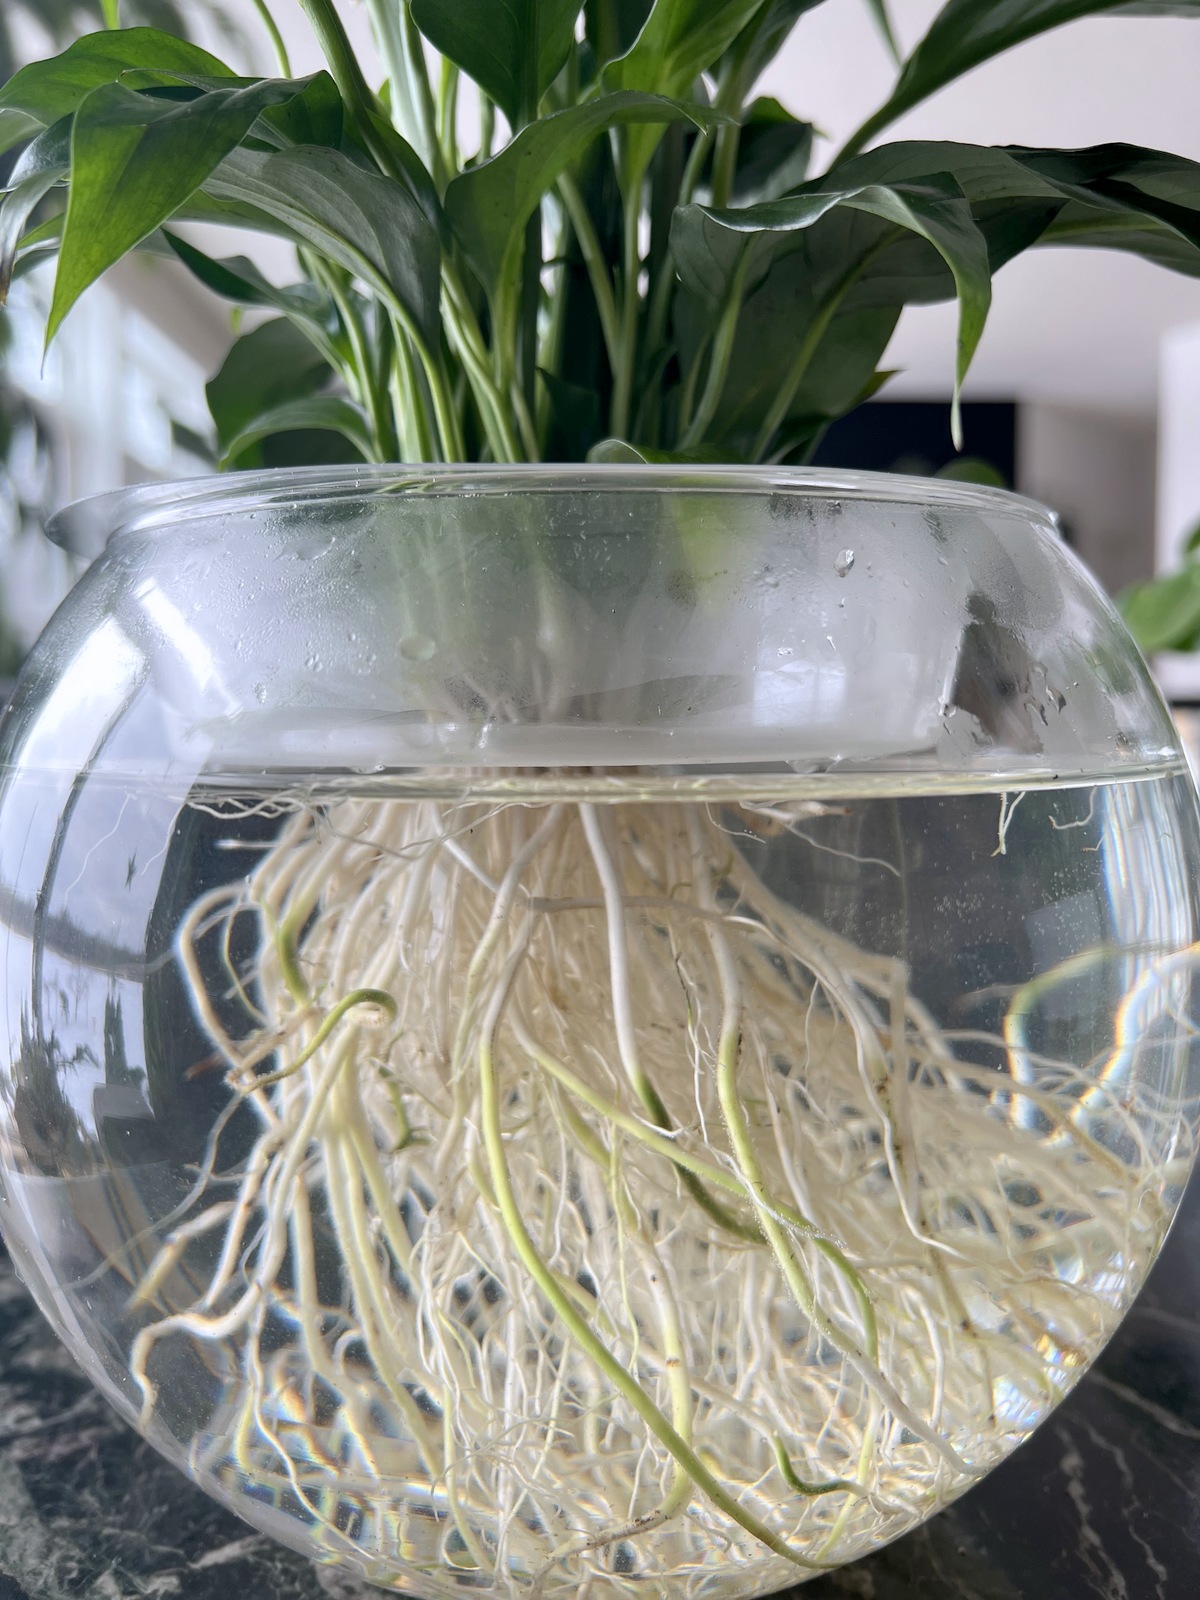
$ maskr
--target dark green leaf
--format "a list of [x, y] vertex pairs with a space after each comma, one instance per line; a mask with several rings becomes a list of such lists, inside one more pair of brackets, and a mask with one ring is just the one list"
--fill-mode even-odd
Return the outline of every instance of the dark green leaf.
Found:
[[213, 90], [181, 103], [137, 92], [120, 83], [110, 83], [92, 91], [77, 109], [72, 132], [70, 196], [47, 335], [51, 339], [73, 304], [92, 282], [175, 213], [240, 142], [265, 110], [295, 97], [304, 86], [282, 81], [266, 81], [243, 87]]
[[796, 119], [774, 99], [760, 98], [751, 103], [743, 122], [738, 147], [738, 158], [731, 198], [736, 205], [747, 206], [778, 198], [805, 181], [813, 143], [813, 126]]
[[905, 64], [890, 99], [855, 135], [847, 151], [860, 149], [883, 128], [942, 87], [1017, 44], [1076, 19], [1099, 14], [1200, 16], [1200, 0], [1178, 0], [1165, 4], [1157, 0], [1140, 3], [1127, 0], [948, 0]]
[[468, 73], [505, 113], [514, 128], [534, 119], [542, 96], [563, 65], [572, 43], [581, 0], [410, 0], [413, 19], [434, 47]]
[[644, 25], [650, 9], [651, 0], [585, 0], [584, 6], [587, 41], [599, 66], [603, 66], [629, 49]]
[[207, 397], [216, 428], [218, 443], [223, 455], [239, 435], [252, 427], [256, 419], [278, 406], [313, 396], [332, 379], [331, 368], [306, 337], [286, 319], [269, 321], [235, 341], [220, 371], [207, 386]]
[[254, 129], [256, 136], [285, 145], [323, 145], [340, 149], [343, 135], [344, 105], [333, 79], [327, 72], [318, 72], [304, 83], [299, 93], [264, 111]]
[[[678, 231], [673, 244], [682, 280], [716, 306], [724, 300], [740, 251], [765, 245], [768, 254], [783, 241], [818, 222], [835, 205], [866, 212], [925, 239], [941, 256], [953, 276], [961, 308], [955, 394], [966, 373], [984, 327], [990, 302], [990, 274], [986, 241], [975, 224], [967, 199], [951, 178], [931, 174], [922, 184], [873, 185], [841, 191], [815, 191], [740, 210], [718, 210], [696, 206], [684, 208], [677, 216]], [[852, 256], [845, 259], [847, 288], [851, 287], [859, 266]], [[871, 251], [860, 258], [861, 268], [866, 269], [875, 257]]]
[[1167, 577], [1133, 587], [1121, 596], [1120, 603], [1125, 620], [1141, 649], [1148, 654], [1163, 650], [1192, 648], [1200, 632], [1200, 563], [1192, 561], [1178, 572]]
[[551, 115], [524, 129], [495, 157], [457, 177], [446, 192], [445, 209], [449, 223], [483, 282], [490, 286], [500, 281], [511, 253], [520, 245], [526, 223], [563, 171], [572, 164], [598, 134], [618, 124], [689, 121], [702, 126], [710, 117], [703, 107], [682, 105], [658, 95], [625, 92], [600, 97]]
[[318, 249], [367, 282], [374, 292], [399, 307], [432, 349], [439, 340], [440, 248], [436, 232], [414, 199], [399, 184], [365, 170], [339, 152], [314, 146], [271, 152], [237, 149], [220, 165], [205, 184], [206, 193], [222, 204], [244, 207], [273, 219], [288, 236]]
[[[701, 73], [713, 66], [763, 7], [766, 0], [655, 0], [642, 30], [629, 52], [604, 68], [604, 86], [613, 91], [636, 91], [680, 99], [690, 96]], [[629, 135], [624, 154], [624, 186], [632, 193], [641, 180], [661, 139], [661, 128]]]
[[433, 179], [416, 152], [389, 122], [373, 112], [367, 112], [377, 138], [388, 148], [398, 170], [407, 184], [409, 192], [439, 237], [444, 234], [445, 224], [438, 192]]
[[700, 74], [714, 65], [764, 7], [764, 0], [656, 0], [631, 50], [605, 68], [605, 86], [615, 90], [635, 90], [678, 98], [688, 95]]
[[304, 282], [281, 288], [269, 282], [253, 262], [243, 257], [215, 260], [187, 241], [169, 232], [162, 235], [177, 258], [210, 290], [240, 305], [274, 309], [283, 313], [302, 328], [333, 366], [346, 359], [346, 353], [336, 348], [337, 313], [331, 297], [312, 283]]
[[[853, 408], [880, 380], [877, 371], [903, 306], [952, 297], [955, 281], [940, 255], [921, 237], [864, 212], [837, 205], [806, 228], [779, 241], [787, 251], [768, 262], [765, 278], [747, 294], [741, 313], [721, 403], [706, 438], [727, 445], [731, 458], [749, 459], [761, 441], [761, 431], [782, 395], [791, 393], [773, 456], [802, 454], [830, 420]], [[706, 297], [681, 288], [677, 303], [675, 332], [685, 373], [703, 353], [715, 323], [712, 306]], [[741, 240], [724, 232], [714, 241], [732, 272]], [[797, 359], [808, 350], [800, 381], [792, 393]]]
[[883, 146], [842, 166], [821, 184], [921, 182], [932, 172], [948, 172], [967, 196], [978, 226], [988, 239], [992, 271], [1036, 242], [1123, 249], [1182, 272], [1200, 276], [1200, 164], [1172, 155], [1116, 144], [1071, 151], [982, 147], [939, 142], [912, 141]]
[[334, 396], [315, 395], [288, 400], [263, 412], [231, 439], [223, 451], [220, 465], [225, 468], [255, 445], [276, 435], [301, 431], [335, 433], [350, 443], [365, 462], [374, 459], [373, 445], [368, 421], [361, 409], [344, 399]]
[[867, 0], [867, 4], [882, 38], [894, 62], [899, 65], [902, 59], [888, 9], [887, 0]]
[[132, 68], [165, 73], [200, 73], [215, 77], [232, 77], [231, 70], [211, 54], [175, 36], [146, 27], [87, 34], [58, 56], [22, 67], [0, 90], [0, 151], [21, 139], [21, 122], [47, 127], [74, 113], [85, 98], [98, 87], [113, 83]]
[[538, 373], [548, 399], [552, 424], [545, 457], [549, 460], [571, 461], [580, 459], [601, 429], [601, 409], [599, 396], [595, 390], [574, 384], [549, 371], [539, 368]]
[[749, 91], [765, 67], [775, 59], [802, 15], [819, 4], [822, 0], [768, 0], [730, 46], [726, 59], [728, 65], [735, 73], [744, 94]]

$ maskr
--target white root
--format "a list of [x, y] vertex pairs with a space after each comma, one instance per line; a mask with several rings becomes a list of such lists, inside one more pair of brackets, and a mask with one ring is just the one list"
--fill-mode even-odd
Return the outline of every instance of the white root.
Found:
[[[131, 1371], [151, 1420], [167, 1355], [182, 1342], [224, 1377], [193, 1466], [235, 1490], [249, 1483], [307, 1522], [318, 1546], [379, 1582], [450, 1597], [464, 1576], [552, 1600], [593, 1584], [705, 1596], [759, 1592], [863, 1551], [950, 1498], [1009, 1449], [1104, 1339], [1123, 1307], [1093, 1285], [1106, 1263], [1146, 1257], [1165, 1223], [1161, 1153], [1185, 1137], [1111, 1087], [1137, 1053], [1136, 1008], [1196, 958], [1166, 956], [1144, 968], [1107, 1062], [1075, 1064], [1037, 1055], [1025, 1025], [1043, 990], [1018, 992], [1003, 1037], [939, 1030], [896, 960], [859, 949], [773, 896], [735, 845], [736, 830], [702, 805], [340, 800], [283, 814], [278, 838], [240, 883], [197, 900], [179, 935], [179, 965], [231, 1091], [188, 1197], [160, 1227], [157, 1253], [135, 1295]], [[741, 807], [751, 826], [798, 831], [811, 806]], [[229, 929], [246, 916], [261, 930], [251, 968], [236, 971]], [[1014, 1064], [1008, 1076], [961, 1057], [972, 1040]], [[220, 1151], [238, 1125], [242, 1158], [223, 1172]], [[1064, 1247], [1080, 1256], [1077, 1283], [1059, 1268]], [[999, 847], [1020, 796], [1004, 803]]]

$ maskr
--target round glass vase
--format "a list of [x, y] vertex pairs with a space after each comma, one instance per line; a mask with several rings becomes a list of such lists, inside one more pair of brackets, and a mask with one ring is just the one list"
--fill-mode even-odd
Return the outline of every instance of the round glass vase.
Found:
[[534, 1597], [603, 1592], [748, 1598], [853, 1559], [929, 1517], [1011, 1452], [1067, 1393], [1115, 1329], [1161, 1244], [1191, 1164], [1197, 1129], [1198, 808], [1171, 722], [1118, 618], [1038, 507], [1011, 495], [920, 480], [767, 470], [393, 469], [271, 473], [132, 491], [67, 512], [56, 536], [97, 558], [32, 655], [0, 734], [0, 916], [3, 920], [2, 1227], [20, 1271], [76, 1358], [144, 1435], [246, 1519], [314, 1556], [429, 1600], [468, 1588]]

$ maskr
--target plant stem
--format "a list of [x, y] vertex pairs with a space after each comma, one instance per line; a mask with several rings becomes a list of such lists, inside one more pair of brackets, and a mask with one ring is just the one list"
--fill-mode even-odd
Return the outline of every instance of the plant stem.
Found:
[[458, 172], [457, 109], [460, 76], [458, 68], [447, 58], [443, 58], [437, 102], [437, 124], [438, 140], [448, 179], [452, 179]]
[[[536, 377], [538, 320], [541, 298], [542, 248], [542, 210], [540, 204], [534, 211], [526, 227], [522, 266], [521, 302], [519, 326], [518, 379], [525, 413], [531, 415], [536, 405]], [[531, 442], [526, 436], [526, 449], [536, 456], [536, 438]]]
[[821, 1570], [824, 1564], [803, 1556], [735, 1499], [622, 1364], [595, 1333], [543, 1259], [529, 1231], [510, 1179], [500, 1107], [500, 1090], [493, 1057], [493, 1042], [515, 974], [515, 963], [510, 961], [509, 969], [498, 983], [483, 1027], [478, 1057], [481, 1129], [495, 1201], [508, 1236], [527, 1271], [570, 1334], [617, 1392], [628, 1402], [673, 1459], [721, 1511], [777, 1555], [806, 1570]]
[[387, 393], [386, 381], [380, 385], [372, 352], [368, 349], [366, 331], [358, 308], [353, 305], [348, 289], [338, 282], [335, 273], [323, 274], [326, 287], [337, 307], [350, 342], [354, 360], [353, 376], [360, 401], [368, 412], [378, 460], [384, 462], [392, 459], [396, 444], [395, 423]]
[[751, 460], [757, 462], [765, 457], [777, 432], [786, 418], [813, 358], [847, 292], [869, 263], [899, 236], [902, 230], [897, 227], [886, 231], [877, 242], [846, 270], [820, 304], [754, 443]]
[[332, 0], [298, 0], [306, 14], [354, 125], [365, 146], [386, 174], [403, 180], [375, 126], [375, 118], [381, 116], [382, 109], [369, 86]]
[[681, 439], [682, 449], [692, 448], [701, 441], [713, 422], [726, 382], [742, 305], [751, 252], [748, 245], [743, 250], [730, 283], [713, 341], [706, 384], [698, 407]]
[[287, 48], [270, 8], [267, 0], [252, 0], [252, 4], [268, 34], [281, 75], [285, 78], [292, 78], [292, 69]]
[[640, 307], [639, 280], [641, 266], [638, 234], [640, 219], [640, 181], [631, 186], [630, 192], [625, 195], [623, 210], [623, 237], [622, 302], [610, 430], [615, 438], [625, 438], [629, 427], [636, 362], [638, 325]]
[[579, 245], [595, 301], [610, 366], [615, 374], [620, 360], [620, 321], [612, 284], [603, 250], [590, 215], [574, 180], [568, 173], [563, 173], [558, 184], [559, 192]]
[[712, 181], [712, 205], [721, 209], [729, 205], [735, 176], [741, 129], [737, 124], [725, 124], [717, 129]]
[[521, 459], [521, 447], [506, 405], [494, 380], [485, 343], [466, 289], [453, 262], [444, 258], [442, 275], [445, 294], [445, 322], [475, 396], [487, 439], [497, 462], [513, 462]]

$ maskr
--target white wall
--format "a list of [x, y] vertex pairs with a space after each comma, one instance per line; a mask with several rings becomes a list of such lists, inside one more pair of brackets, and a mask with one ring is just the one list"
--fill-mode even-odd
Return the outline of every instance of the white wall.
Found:
[[1034, 400], [1018, 408], [1018, 485], [1021, 491], [1054, 507], [1062, 517], [1072, 544], [1111, 593], [1152, 575], [1154, 552], [1151, 537], [1155, 498], [1156, 431], [1152, 420]]

